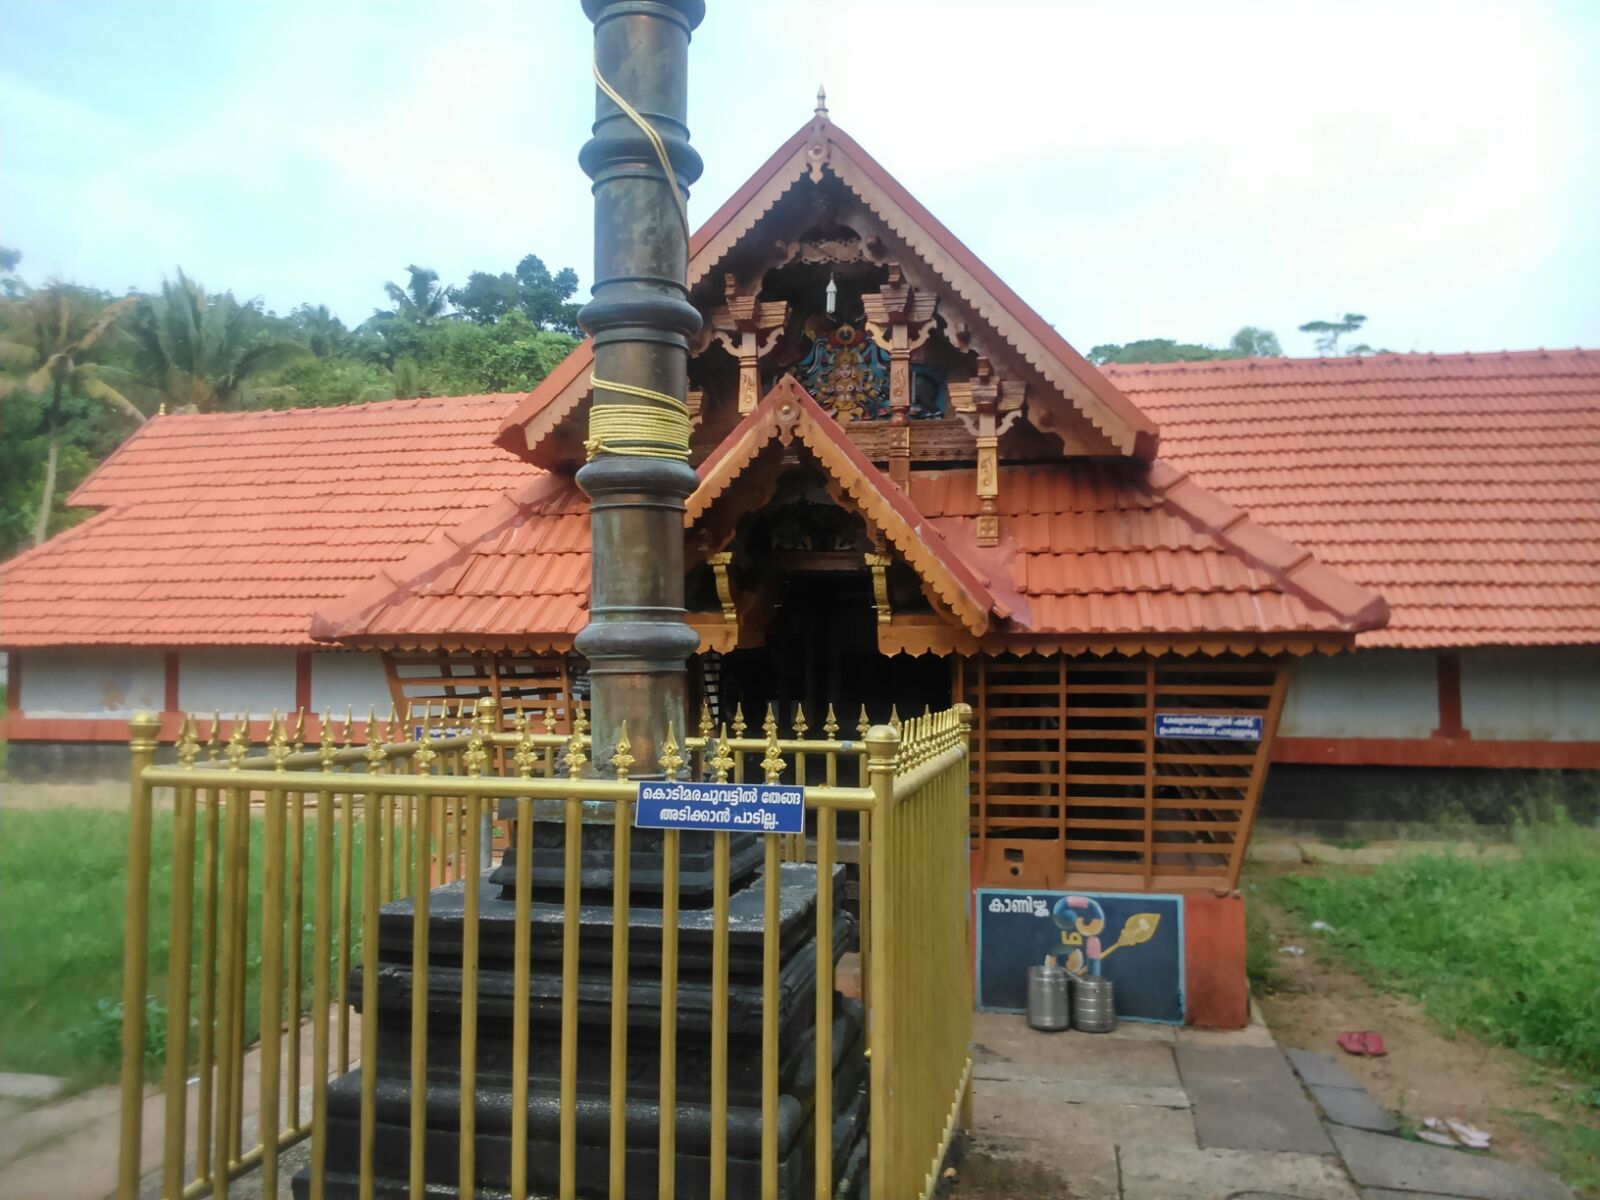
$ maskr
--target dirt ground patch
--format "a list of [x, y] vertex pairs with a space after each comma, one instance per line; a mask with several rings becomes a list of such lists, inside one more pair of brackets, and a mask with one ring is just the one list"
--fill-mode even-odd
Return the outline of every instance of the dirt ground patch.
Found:
[[[1560, 1100], [1579, 1091], [1582, 1085], [1561, 1073], [1544, 1068], [1512, 1050], [1487, 1044], [1469, 1035], [1446, 1037], [1433, 1026], [1419, 1005], [1403, 997], [1385, 994], [1317, 948], [1318, 935], [1261, 897], [1253, 894], [1249, 901], [1272, 934], [1273, 947], [1291, 944], [1305, 948], [1305, 956], [1278, 955], [1283, 987], [1257, 996], [1266, 1020], [1280, 1044], [1333, 1055], [1384, 1105], [1414, 1124], [1427, 1116], [1458, 1117], [1493, 1133], [1493, 1154], [1506, 1160], [1549, 1169], [1559, 1169], [1542, 1143], [1528, 1134], [1513, 1114], [1530, 1112], [1562, 1125], [1585, 1124], [1600, 1130], [1600, 1115]], [[1344, 1030], [1374, 1030], [1382, 1033], [1390, 1053], [1380, 1058], [1357, 1057], [1340, 1052], [1334, 1040]]]

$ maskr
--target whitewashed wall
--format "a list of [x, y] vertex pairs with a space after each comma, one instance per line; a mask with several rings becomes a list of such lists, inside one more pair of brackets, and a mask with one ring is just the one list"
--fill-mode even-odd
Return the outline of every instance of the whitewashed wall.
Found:
[[1428, 738], [1439, 724], [1436, 655], [1429, 651], [1371, 650], [1334, 656], [1310, 655], [1294, 663], [1278, 736], [1320, 738]]
[[352, 708], [359, 719], [374, 707], [381, 713], [386, 713], [391, 703], [391, 696], [380, 656], [377, 652], [319, 653], [312, 654], [311, 708], [316, 713], [330, 712], [339, 717]]
[[158, 649], [82, 647], [28, 649], [22, 653], [20, 707], [26, 717], [78, 717], [101, 718], [127, 717], [138, 711], [162, 711], [165, 695], [164, 653]]
[[1480, 648], [1461, 651], [1462, 723], [1475, 740], [1600, 741], [1600, 646], [1576, 647]]
[[226, 717], [245, 711], [265, 717], [275, 708], [283, 713], [295, 709], [296, 653], [292, 648], [249, 648], [203, 647], [183, 650], [179, 658], [179, 706], [183, 711], [203, 713], [219, 711]]

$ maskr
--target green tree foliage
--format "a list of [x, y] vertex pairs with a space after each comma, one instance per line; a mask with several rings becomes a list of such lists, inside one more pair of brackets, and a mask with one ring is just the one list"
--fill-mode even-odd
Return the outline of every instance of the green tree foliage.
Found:
[[[1346, 313], [1340, 318], [1332, 321], [1316, 320], [1300, 325], [1298, 331], [1315, 335], [1318, 354], [1331, 356], [1339, 354], [1339, 341], [1342, 336], [1358, 331], [1368, 318], [1363, 314]], [[1370, 347], [1363, 345], [1351, 351], [1354, 353], [1372, 352]]]
[[141, 299], [129, 327], [136, 344], [140, 370], [170, 408], [209, 412], [253, 405], [271, 398], [271, 389], [260, 380], [270, 370], [310, 354], [306, 347], [274, 329], [255, 303], [241, 304], [228, 292], [213, 295], [179, 270], [175, 280], [164, 280], [160, 293]]
[[1180, 342], [1167, 338], [1147, 338], [1124, 344], [1103, 344], [1094, 346], [1088, 353], [1088, 360], [1097, 365], [1183, 362], [1282, 356], [1282, 351], [1277, 338], [1271, 331], [1252, 326], [1245, 326], [1240, 329], [1225, 347]]
[[426, 325], [446, 315], [447, 301], [446, 289], [439, 281], [438, 273], [431, 269], [409, 264], [407, 285], [402, 286], [391, 281], [384, 285], [385, 292], [394, 306], [392, 310], [380, 311], [374, 315], [395, 318], [416, 325]]
[[491, 274], [484, 272], [472, 272], [465, 286], [449, 289], [448, 298], [462, 316], [478, 324], [492, 324], [512, 312], [520, 312], [534, 327], [576, 334], [578, 304], [571, 301], [579, 282], [572, 268], [564, 268], [553, 275], [538, 256], [529, 254], [520, 261], [514, 273]]
[[4, 319], [6, 338], [0, 341], [0, 360], [19, 371], [0, 379], [0, 396], [33, 396], [43, 398], [36, 413], [10, 411], [17, 406], [8, 405], [6, 424], [14, 420], [43, 444], [44, 452], [33, 518], [33, 545], [44, 542], [55, 510], [63, 429], [69, 399], [81, 398], [138, 425], [145, 417], [108, 379], [100, 361], [110, 332], [134, 304], [132, 298], [112, 302], [102, 294], [60, 283], [52, 284], [8, 302]]

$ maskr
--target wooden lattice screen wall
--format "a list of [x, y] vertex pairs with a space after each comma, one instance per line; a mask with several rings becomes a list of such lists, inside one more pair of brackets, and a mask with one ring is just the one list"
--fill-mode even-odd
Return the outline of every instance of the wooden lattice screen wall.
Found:
[[382, 655], [394, 703], [403, 712], [410, 705], [454, 706], [486, 696], [494, 697], [508, 727], [519, 711], [527, 711], [532, 719], [542, 723], [547, 711], [554, 711], [559, 732], [568, 733], [573, 705], [583, 706], [585, 662], [581, 657], [570, 655], [536, 655], [501, 652], [456, 653], [390, 651]]
[[[1272, 661], [980, 656], [961, 663], [957, 688], [974, 710], [972, 831], [982, 884], [999, 887], [1173, 891], [1235, 888], [1264, 781], [1287, 680], [1287, 665]], [[1154, 737], [1157, 713], [1262, 716], [1263, 735], [1259, 741]]]

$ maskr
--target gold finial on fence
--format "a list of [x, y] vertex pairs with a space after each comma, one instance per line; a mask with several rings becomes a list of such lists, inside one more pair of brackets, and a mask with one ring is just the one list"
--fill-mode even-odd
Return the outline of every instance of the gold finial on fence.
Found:
[[336, 744], [333, 732], [333, 723], [330, 711], [324, 710], [321, 719], [319, 742], [319, 756], [321, 769], [325, 772], [332, 769], [336, 752]]
[[583, 747], [583, 737], [582, 732], [575, 728], [567, 743], [567, 772], [570, 779], [577, 780], [582, 778], [587, 759]]
[[237, 770], [248, 755], [250, 750], [249, 723], [249, 716], [247, 712], [241, 714], [234, 724], [234, 728], [228, 740], [226, 755], [231, 769]]
[[515, 727], [518, 739], [513, 759], [520, 778], [531, 778], [534, 764], [538, 761], [539, 756], [533, 740], [534, 736], [531, 724], [525, 712], [519, 709], [515, 719]]
[[726, 783], [731, 769], [734, 764], [730, 748], [728, 733], [728, 725], [724, 722], [721, 727], [720, 736], [715, 748], [715, 753], [711, 763], [715, 782]]
[[673, 724], [669, 719], [665, 738], [661, 746], [659, 762], [666, 780], [675, 781], [684, 763], [674, 731]]
[[574, 705], [573, 732], [576, 737], [583, 738], [588, 732], [588, 719], [584, 708], [580, 703]]
[[306, 716], [306, 709], [302, 706], [297, 711], [297, 717], [292, 740], [294, 753], [303, 752], [305, 744]]
[[714, 735], [715, 727], [712, 713], [707, 700], [703, 698], [700, 709], [698, 729], [700, 737], [709, 743]]
[[767, 742], [761, 765], [764, 772], [766, 782], [770, 784], [777, 783], [781, 777], [785, 764], [779, 750], [776, 726], [768, 732]]
[[803, 704], [797, 702], [792, 725], [795, 739], [802, 740], [809, 728], [803, 709]]
[[621, 725], [617, 742], [610, 760], [618, 781], [627, 781], [629, 771], [636, 760], [632, 752], [627, 730], [627, 723], [624, 719]]
[[489, 753], [486, 747], [488, 736], [495, 730], [497, 705], [492, 697], [483, 697], [477, 701], [474, 707], [468, 744], [463, 756], [469, 778], [480, 776], [489, 759]]
[[762, 734], [770, 739], [776, 736], [778, 725], [775, 715], [773, 703], [768, 702], [762, 724]]
[[899, 733], [903, 728], [903, 723], [898, 713], [897, 705], [892, 705], [891, 712], [888, 724]]
[[832, 703], [830, 702], [827, 707], [823, 728], [827, 741], [836, 741], [840, 726], [835, 713]]
[[267, 737], [267, 752], [274, 764], [274, 770], [281, 772], [286, 770], [286, 760], [291, 752], [288, 735], [284, 722], [275, 708], [271, 713]]
[[206, 740], [206, 744], [208, 761], [214, 762], [219, 761], [222, 755], [221, 719], [220, 713], [214, 711], [209, 733]]
[[858, 735], [864, 742], [871, 728], [871, 724], [865, 703], [861, 707], [857, 728]]
[[180, 730], [176, 748], [176, 758], [184, 769], [192, 769], [200, 750], [200, 746], [195, 723], [193, 716], [186, 714], [180, 724]]
[[747, 726], [742, 710], [742, 702], [738, 702], [736, 706], [734, 717], [732, 723], [732, 729], [735, 739], [742, 738]]
[[366, 732], [366, 745], [365, 758], [370, 772], [375, 772], [386, 757], [386, 748], [383, 744], [379, 721], [374, 707], [369, 707], [369, 714]]
[[344, 724], [341, 748], [347, 750], [353, 749], [354, 744], [353, 723], [353, 706], [347, 706], [347, 713]]
[[554, 704], [547, 704], [544, 712], [543, 721], [543, 727], [547, 735], [553, 735], [556, 733], [558, 724]]
[[391, 747], [409, 739], [402, 736], [402, 728], [399, 715], [392, 702], [389, 718], [385, 730], [386, 741]]

